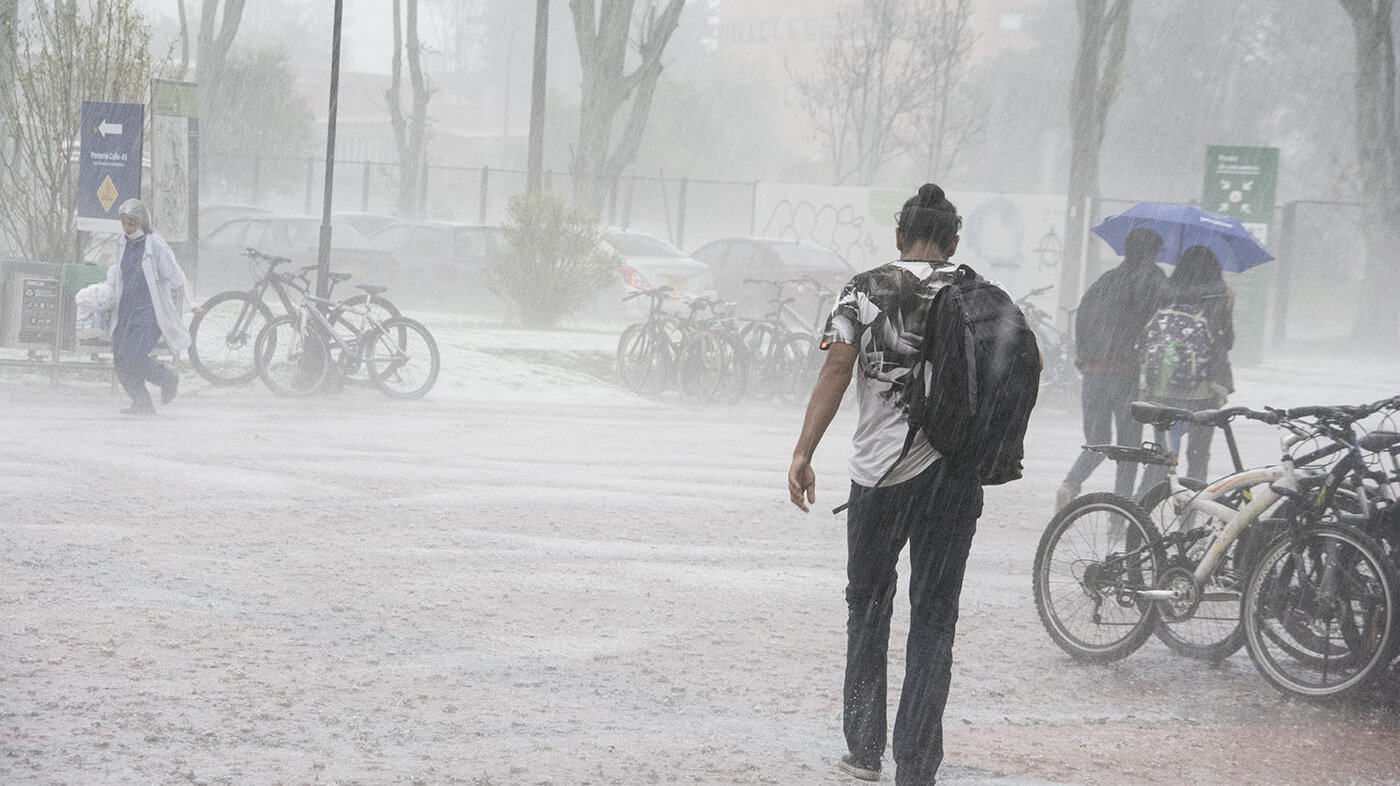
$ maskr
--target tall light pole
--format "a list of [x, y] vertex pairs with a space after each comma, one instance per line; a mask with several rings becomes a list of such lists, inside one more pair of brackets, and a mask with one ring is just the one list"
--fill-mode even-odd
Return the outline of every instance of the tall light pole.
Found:
[[549, 5], [548, 0], [537, 0], [531, 108], [527, 158], [527, 194], [534, 195], [541, 191], [543, 176], [543, 149], [545, 102]]
[[337, 114], [338, 106], [338, 90], [343, 0], [335, 0], [333, 23], [332, 59], [331, 63], [326, 156], [322, 223], [320, 231], [317, 265], [317, 296], [324, 298], [329, 296], [329, 260], [332, 234], [331, 221]]

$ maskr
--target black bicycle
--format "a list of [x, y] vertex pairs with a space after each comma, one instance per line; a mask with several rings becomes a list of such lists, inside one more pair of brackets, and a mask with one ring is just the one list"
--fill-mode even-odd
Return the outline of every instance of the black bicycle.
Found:
[[1042, 356], [1043, 367], [1040, 379], [1040, 402], [1068, 405], [1075, 401], [1080, 389], [1080, 373], [1074, 362], [1074, 341], [1071, 333], [1059, 330], [1050, 314], [1033, 303], [1030, 299], [1054, 289], [1052, 284], [1032, 290], [1016, 302], [1036, 336]]
[[[286, 315], [297, 315], [302, 297], [313, 292], [311, 278], [318, 266], [306, 266], [291, 274], [278, 273], [277, 268], [292, 261], [287, 258], [263, 253], [254, 248], [247, 248], [242, 255], [248, 258], [255, 282], [250, 289], [225, 291], [212, 296], [203, 304], [202, 313], [195, 316], [189, 326], [191, 343], [189, 351], [191, 362], [197, 373], [213, 385], [226, 386], [247, 383], [258, 375], [253, 348], [254, 340], [275, 317], [265, 298], [269, 290], [275, 293]], [[401, 315], [398, 308], [388, 299], [361, 294], [347, 299], [343, 305], [347, 310], [369, 305], [381, 322]], [[349, 273], [329, 273], [330, 288], [351, 278]], [[333, 325], [348, 311], [326, 314]]]

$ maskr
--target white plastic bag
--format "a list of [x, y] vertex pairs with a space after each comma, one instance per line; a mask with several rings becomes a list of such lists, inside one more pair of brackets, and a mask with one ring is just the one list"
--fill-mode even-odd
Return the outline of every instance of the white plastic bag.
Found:
[[99, 282], [80, 289], [74, 296], [76, 317], [76, 335], [79, 340], [102, 337], [107, 333], [110, 311], [117, 304], [114, 290], [104, 282]]

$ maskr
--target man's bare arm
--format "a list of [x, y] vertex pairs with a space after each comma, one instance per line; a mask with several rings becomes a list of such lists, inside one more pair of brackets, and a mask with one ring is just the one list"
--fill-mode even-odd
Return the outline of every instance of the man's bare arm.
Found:
[[826, 358], [806, 410], [803, 427], [793, 454], [788, 479], [791, 502], [807, 513], [809, 503], [815, 502], [815, 474], [811, 466], [811, 461], [817, 446], [838, 410], [846, 389], [850, 382], [858, 351], [853, 345], [833, 342], [828, 349]]

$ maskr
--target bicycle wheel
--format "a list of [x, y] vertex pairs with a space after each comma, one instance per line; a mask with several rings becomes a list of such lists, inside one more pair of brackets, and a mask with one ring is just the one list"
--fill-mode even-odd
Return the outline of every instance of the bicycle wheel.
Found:
[[748, 355], [737, 337], [731, 334], [722, 334], [720, 345], [723, 371], [719, 387], [715, 395], [715, 399], [725, 404], [735, 404], [742, 400], [746, 393], [750, 371]]
[[398, 398], [421, 398], [435, 385], [440, 369], [440, 355], [435, 340], [426, 327], [414, 320], [402, 316], [387, 321], [365, 338], [364, 362], [369, 378], [386, 395]]
[[1158, 535], [1141, 508], [1134, 501], [1109, 493], [1093, 493], [1079, 497], [1053, 517], [1041, 539], [1035, 556], [1033, 590], [1036, 607], [1042, 622], [1053, 641], [1074, 658], [1092, 663], [1119, 660], [1135, 651], [1152, 635], [1157, 615], [1156, 603], [1137, 597], [1136, 592], [1154, 587], [1164, 562]]
[[[1198, 593], [1192, 576], [1210, 542], [1209, 532], [1199, 529], [1209, 522], [1204, 514], [1185, 508], [1183, 504], [1204, 487], [1203, 482], [1181, 476], [1178, 481], [1186, 490], [1173, 499], [1168, 481], [1161, 482], [1147, 491], [1138, 502], [1164, 540], [1165, 566], [1158, 587], [1175, 589], [1183, 593], [1180, 599], [1159, 601], [1159, 615], [1155, 634], [1172, 651], [1185, 656], [1215, 662], [1222, 661], [1244, 645], [1244, 635], [1239, 612], [1243, 584], [1248, 572], [1247, 556], [1253, 534], [1248, 530], [1232, 543], [1220, 563]], [[1233, 508], [1235, 501], [1226, 500]]]
[[748, 361], [749, 377], [747, 388], [750, 396], [756, 399], [765, 400], [774, 396], [776, 392], [775, 365], [776, 351], [781, 337], [774, 325], [763, 322], [754, 322], [744, 326], [739, 335], [739, 339], [746, 352]]
[[1279, 691], [1308, 698], [1339, 697], [1358, 690], [1384, 674], [1397, 647], [1397, 572], [1372, 538], [1357, 530], [1324, 524], [1277, 538], [1264, 549], [1246, 584], [1242, 604], [1247, 649], [1260, 674]]
[[[330, 343], [335, 366], [343, 380], [350, 383], [367, 385], [373, 383], [363, 361], [366, 353], [359, 348], [372, 330], [375, 323], [382, 325], [401, 316], [399, 309], [391, 302], [381, 296], [375, 296], [366, 316], [363, 309], [369, 295], [362, 294], [350, 297], [326, 316], [341, 344]], [[394, 337], [403, 346], [407, 344], [407, 334], [405, 329], [397, 329]]]
[[807, 335], [796, 334], [789, 336], [780, 343], [775, 356], [774, 385], [778, 397], [786, 403], [804, 404], [810, 396], [821, 368], [824, 357], [815, 340]]
[[191, 343], [189, 349], [190, 361], [197, 373], [213, 385], [224, 386], [247, 383], [258, 374], [253, 345], [260, 332], [274, 317], [267, 305], [243, 292], [224, 292], [216, 295], [203, 305], [203, 313], [192, 318], [189, 328]]
[[330, 365], [329, 353], [325, 340], [311, 327], [303, 331], [297, 317], [285, 315], [270, 321], [258, 335], [255, 344], [255, 358], [257, 362], [257, 373], [267, 387], [275, 393], [284, 396], [304, 396], [316, 391], [325, 379]]
[[697, 403], [703, 403], [712, 400], [719, 389], [725, 373], [724, 342], [710, 330], [696, 330], [682, 341], [678, 357], [678, 386], [683, 399]]
[[634, 392], [645, 395], [659, 394], [666, 388], [671, 372], [669, 342], [659, 329], [647, 323], [639, 323], [630, 326], [624, 330], [619, 340], [618, 355], [618, 381]]

